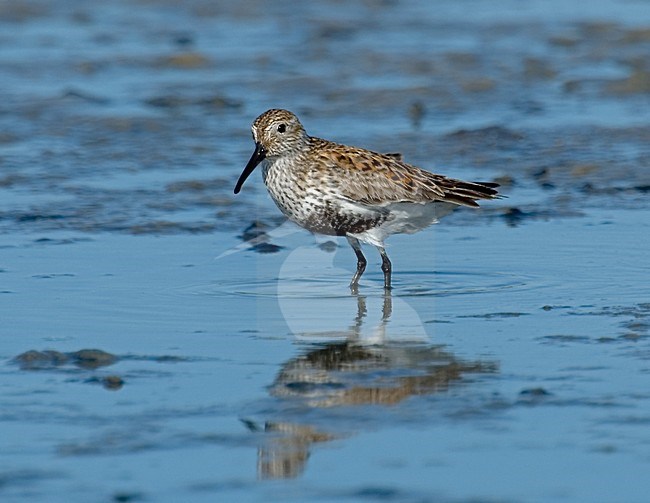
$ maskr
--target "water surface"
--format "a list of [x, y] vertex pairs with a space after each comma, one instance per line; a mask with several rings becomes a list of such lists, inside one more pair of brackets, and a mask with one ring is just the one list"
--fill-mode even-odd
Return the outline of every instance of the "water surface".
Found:
[[[14, 2], [0, 7], [4, 99], [0, 105], [0, 493], [2, 501], [622, 501], [646, 501], [648, 492], [650, 397], [650, 299], [648, 295], [650, 132], [647, 124], [649, 25], [645, 1], [594, 1], [588, 10], [569, 2], [382, 2], [281, 4], [192, 1], [177, 5], [172, 2]], [[248, 126], [260, 112], [279, 105], [296, 111], [311, 134], [382, 151], [403, 153], [407, 161], [451, 176], [500, 182], [508, 198], [454, 213], [432, 230], [389, 240], [395, 289], [384, 295], [378, 256], [368, 249], [369, 266], [356, 296], [346, 287], [356, 264], [347, 244], [311, 235], [281, 221], [256, 174], [237, 198], [231, 190], [253, 147]]]

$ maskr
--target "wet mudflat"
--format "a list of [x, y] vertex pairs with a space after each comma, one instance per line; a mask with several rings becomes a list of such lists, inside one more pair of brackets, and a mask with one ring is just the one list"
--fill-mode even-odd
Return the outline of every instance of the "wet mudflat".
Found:
[[[648, 125], [650, 22], [645, 2], [595, 1], [587, 12], [568, 2], [472, 2], [470, 8], [454, 2], [271, 4], [259, 2], [115, 2], [95, 6], [82, 2], [14, 2], [0, 6], [3, 99], [0, 105], [0, 500], [6, 501], [646, 501], [650, 463], [650, 310], [648, 250], [650, 246], [650, 129]], [[390, 297], [383, 294], [378, 258], [368, 249], [369, 266], [357, 296], [348, 292], [355, 259], [346, 244], [310, 235], [282, 222], [256, 176], [236, 198], [231, 189], [252, 148], [248, 124], [264, 109], [280, 106], [297, 112], [311, 134], [387, 152], [402, 152], [408, 162], [459, 178], [499, 181], [508, 198], [487, 204], [479, 211], [458, 211], [431, 230], [389, 240], [395, 287]]]

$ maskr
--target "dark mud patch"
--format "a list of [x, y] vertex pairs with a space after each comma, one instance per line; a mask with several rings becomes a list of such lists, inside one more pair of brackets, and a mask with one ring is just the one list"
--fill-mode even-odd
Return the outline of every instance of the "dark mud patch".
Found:
[[93, 384], [100, 384], [105, 388], [109, 390], [119, 390], [124, 386], [125, 382], [123, 378], [119, 376], [115, 375], [108, 375], [110, 376], [98, 377], [93, 377], [86, 380], [85, 382]]
[[334, 241], [329, 240], [323, 242], [318, 245], [319, 249], [320, 249], [326, 252], [331, 253], [335, 252], [338, 248], [338, 244]]
[[197, 107], [203, 111], [208, 112], [214, 109], [240, 109], [244, 105], [240, 102], [217, 95], [197, 97], [189, 97], [185, 95], [167, 95], [148, 98], [144, 103], [150, 106], [165, 109], [176, 109], [188, 107]]
[[282, 235], [282, 231], [279, 230], [279, 226], [285, 221], [278, 218], [267, 221], [255, 221], [248, 225], [238, 237], [242, 240], [249, 250], [263, 254], [276, 253], [285, 248], [270, 241], [277, 235]]
[[529, 315], [531, 313], [517, 312], [497, 312], [493, 313], [480, 314], [468, 315], [462, 315], [457, 318], [478, 318], [487, 320], [494, 319], [501, 319], [516, 318]]
[[46, 370], [71, 365], [75, 366], [79, 368], [92, 370], [102, 367], [113, 365], [118, 361], [118, 357], [102, 350], [94, 349], [84, 349], [78, 351], [67, 353], [51, 350], [40, 351], [34, 350], [30, 350], [15, 357], [13, 361], [19, 365], [22, 370]]
[[[112, 428], [83, 440], [59, 444], [56, 450], [58, 455], [68, 457], [101, 456], [109, 456], [158, 451], [168, 451], [184, 449], [190, 446], [226, 446], [231, 448], [237, 446], [254, 446], [255, 442], [245, 430], [235, 434], [222, 434], [218, 433], [189, 431], [185, 432], [173, 432], [162, 431], [150, 424], [151, 428], [145, 429], [138, 425], [137, 418], [130, 418], [131, 420], [118, 427]], [[180, 414], [193, 415], [199, 415], [197, 411], [188, 412], [184, 411]]]
[[[95, 349], [86, 349], [73, 352], [65, 353], [53, 350], [38, 351], [31, 350], [14, 357], [13, 362], [19, 365], [21, 370], [34, 371], [65, 371], [71, 368], [75, 368], [83, 370], [95, 370], [112, 365], [118, 362], [118, 357], [104, 351]], [[107, 375], [103, 376], [94, 376], [83, 381], [92, 384], [99, 384], [108, 390], [119, 390], [124, 386], [125, 382], [123, 378], [117, 375]]]
[[172, 355], [138, 355], [128, 354], [119, 356], [99, 349], [84, 349], [74, 352], [62, 352], [54, 350], [29, 350], [13, 358], [12, 362], [20, 366], [21, 370], [45, 370], [68, 366], [75, 366], [79, 368], [91, 370], [116, 364], [120, 361], [140, 361], [160, 363], [182, 363], [202, 360], [201, 358], [187, 357]]
[[144, 493], [140, 492], [129, 492], [123, 491], [125, 492], [116, 492], [112, 497], [112, 501], [119, 503], [126, 503], [144, 501], [148, 499]]
[[618, 324], [621, 330], [619, 334], [619, 338], [632, 341], [647, 337], [650, 333], [650, 303], [641, 303], [631, 306], [609, 306], [599, 309], [574, 309], [566, 313], [573, 316], [603, 316], [615, 318], [622, 318]]
[[597, 341], [587, 336], [568, 334], [559, 334], [557, 335], [550, 335], [540, 338], [540, 340], [546, 343], [551, 344], [555, 344], [559, 345], [581, 343], [592, 343]]
[[22, 470], [7, 470], [0, 471], [0, 490], [6, 490], [11, 489], [16, 486], [21, 487], [27, 487], [39, 481], [64, 478], [65, 474], [62, 472], [54, 470], [40, 470], [24, 469]]

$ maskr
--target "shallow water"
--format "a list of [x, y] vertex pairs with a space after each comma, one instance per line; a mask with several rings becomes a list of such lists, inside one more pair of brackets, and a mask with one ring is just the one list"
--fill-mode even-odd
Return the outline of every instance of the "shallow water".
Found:
[[[0, 51], [4, 95], [0, 110], [0, 501], [28, 501], [646, 501], [648, 492], [650, 397], [650, 299], [648, 292], [650, 149], [648, 70], [649, 18], [645, 1], [593, 1], [588, 11], [570, 2], [393, 2], [338, 3], [156, 2], [13, 2], [0, 5]], [[231, 190], [251, 150], [249, 122], [271, 105], [295, 109], [312, 134], [388, 152], [402, 152], [407, 161], [457, 177], [499, 181], [508, 198], [447, 216], [438, 226], [413, 236], [393, 236], [388, 248], [394, 267], [394, 291], [384, 295], [378, 257], [368, 249], [369, 266], [356, 296], [348, 291], [355, 260], [346, 243], [310, 235], [281, 220], [255, 174], [236, 198]]]
[[[523, 500], [644, 500], [650, 394], [647, 390], [650, 307], [646, 301], [645, 251], [648, 224], [631, 211], [604, 211], [562, 222], [533, 222], [515, 229], [501, 223], [473, 227], [449, 226], [415, 237], [396, 238], [391, 248], [396, 266], [396, 288], [388, 300], [382, 295], [380, 272], [370, 271], [357, 297], [344, 293], [353, 264], [347, 248], [336, 254], [322, 251], [306, 233], [288, 236], [285, 250], [268, 256], [240, 251], [215, 261], [213, 251], [239, 244], [231, 235], [137, 237], [106, 235], [58, 244], [3, 236], [3, 281], [2, 428], [5, 433], [3, 494], [16, 500], [59, 494], [76, 501], [132, 494], [159, 501], [229, 499], [326, 500], [464, 498]], [[11, 357], [31, 348], [68, 352], [95, 346], [118, 356], [117, 363], [92, 370], [69, 364], [36, 370], [22, 369]], [[102, 378], [117, 374], [125, 383], [117, 392], [101, 387]], [[525, 252], [533, 246], [544, 260], [535, 260]], [[290, 482], [263, 483], [259, 480], [285, 478]], [[434, 257], [422, 252], [435, 241]], [[616, 275], [606, 274], [616, 262]], [[462, 253], [469, 246], [481, 252]]]

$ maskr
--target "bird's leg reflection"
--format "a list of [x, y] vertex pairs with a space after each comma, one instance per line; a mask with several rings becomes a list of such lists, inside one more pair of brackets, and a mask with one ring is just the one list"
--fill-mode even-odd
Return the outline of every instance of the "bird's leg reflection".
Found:
[[359, 336], [363, 323], [364, 318], [366, 317], [367, 313], [366, 297], [362, 295], [354, 294], [353, 295], [357, 300], [357, 314], [354, 320], [354, 324], [352, 326], [352, 334], [357, 337]]
[[392, 297], [391, 290], [385, 288], [383, 297], [382, 320], [384, 323], [388, 322], [392, 314]]
[[[362, 333], [362, 328], [368, 311], [367, 306], [367, 296], [356, 293], [351, 294], [357, 300], [357, 314], [350, 329], [350, 333], [347, 337], [349, 343], [358, 343], [363, 340]], [[386, 339], [386, 326], [392, 314], [392, 298], [390, 290], [384, 290], [383, 296], [382, 315], [380, 322], [374, 329], [373, 337], [372, 341], [375, 342], [379, 341], [383, 343]]]

